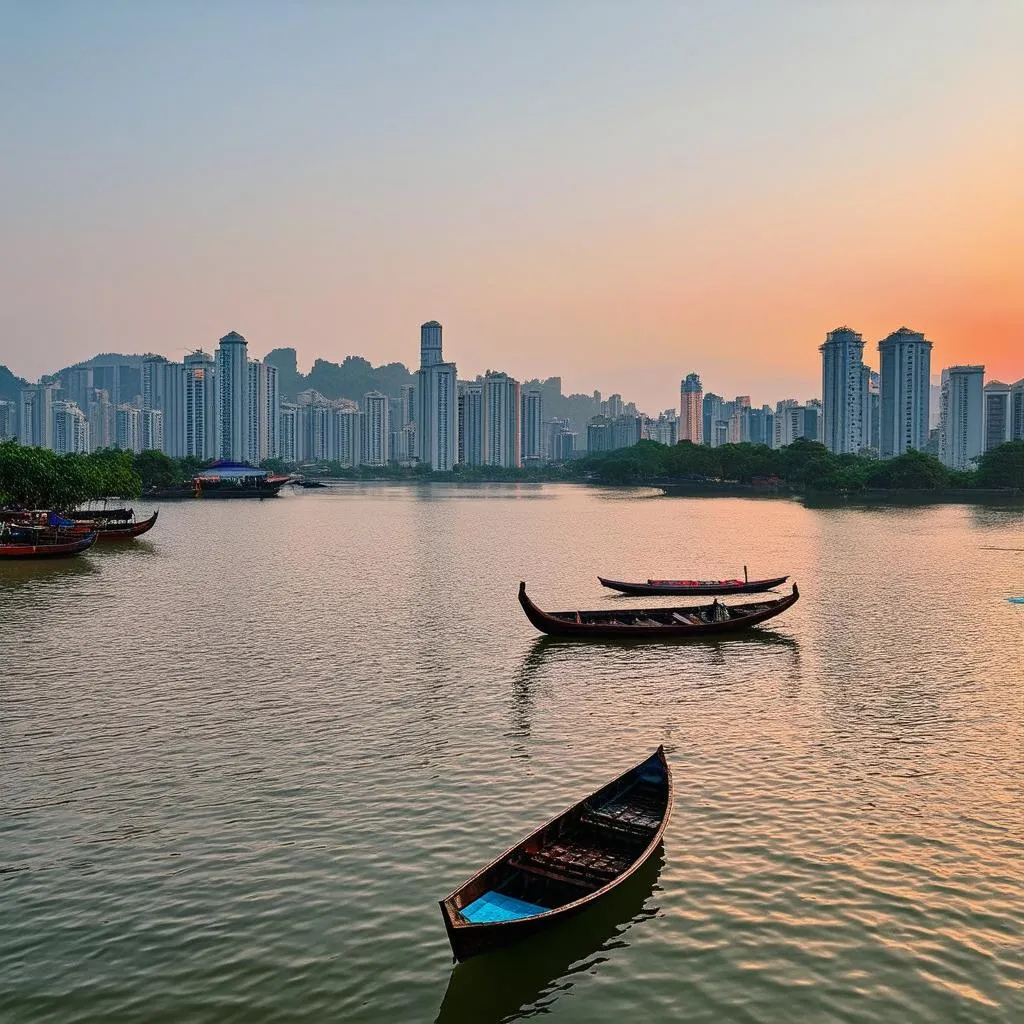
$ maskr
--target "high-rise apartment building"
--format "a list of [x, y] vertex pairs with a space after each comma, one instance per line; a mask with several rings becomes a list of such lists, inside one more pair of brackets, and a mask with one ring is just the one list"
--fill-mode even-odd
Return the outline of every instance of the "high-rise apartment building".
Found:
[[158, 410], [162, 413], [163, 437], [163, 451], [174, 458], [186, 455], [185, 430], [185, 370], [183, 364], [172, 362], [160, 355], [151, 355], [144, 359], [141, 372], [143, 411]]
[[68, 401], [55, 401], [52, 408], [53, 422], [53, 449], [60, 454], [76, 453], [85, 454], [90, 451], [89, 424], [86, 416], [76, 403]]
[[276, 366], [251, 359], [248, 363], [247, 380], [248, 423], [247, 460], [251, 465], [258, 466], [267, 458], [278, 458], [280, 402], [278, 386], [278, 370]]
[[988, 451], [1012, 439], [1011, 389], [1009, 385], [999, 381], [991, 381], [983, 387], [983, 451]]
[[330, 450], [330, 457], [340, 463], [343, 468], [356, 468], [365, 462], [362, 446], [364, 437], [360, 409], [353, 403], [346, 401], [332, 411], [333, 435]]
[[415, 401], [417, 406], [416, 427], [416, 447], [419, 461], [435, 471], [450, 472], [454, 466], [458, 451], [457, 420], [457, 390], [456, 367], [454, 363], [445, 363], [442, 358], [442, 326], [436, 321], [429, 321], [421, 326], [421, 364], [417, 374]]
[[751, 443], [772, 447], [774, 443], [774, 413], [770, 405], [764, 405], [759, 409], [751, 409], [749, 417], [749, 439]]
[[21, 392], [20, 421], [20, 441], [22, 445], [53, 449], [53, 405], [56, 400], [57, 386], [42, 383], [24, 388]]
[[298, 442], [299, 433], [298, 416], [298, 407], [292, 403], [281, 403], [279, 415], [279, 458], [290, 464], [298, 464], [300, 457]]
[[697, 373], [689, 373], [680, 384], [679, 440], [689, 440], [694, 444], [701, 444], [704, 439], [704, 399], [701, 380]]
[[539, 387], [528, 387], [521, 392], [521, 413], [520, 417], [521, 431], [520, 449], [522, 462], [536, 464], [544, 460], [545, 456], [543, 425], [542, 392]]
[[838, 453], [854, 453], [865, 447], [863, 418], [866, 401], [864, 390], [867, 380], [863, 365], [863, 337], [848, 327], [844, 326], [829, 332], [819, 350], [822, 356], [823, 442], [830, 452]]
[[[983, 391], [984, 367], [980, 365], [953, 366], [943, 370], [941, 383], [939, 457], [943, 464], [953, 470], [966, 470], [971, 468], [983, 450], [983, 422], [984, 418]], [[885, 393], [883, 376], [883, 403]]]
[[18, 434], [17, 425], [17, 408], [14, 402], [4, 400], [0, 400], [0, 442], [17, 438]]
[[115, 416], [115, 446], [123, 451], [138, 453], [143, 451], [141, 419], [141, 410], [135, 406], [127, 404], [123, 404], [116, 407]]
[[[701, 427], [701, 435], [704, 443], [716, 448], [720, 444], [725, 444], [729, 437], [729, 418], [726, 412], [726, 402], [722, 396], [710, 391], [703, 398], [701, 405], [702, 422]], [[684, 436], [679, 440], [687, 440]]]
[[387, 465], [389, 453], [390, 418], [389, 401], [386, 395], [379, 392], [370, 392], [364, 395], [360, 412], [361, 440], [360, 464], [369, 466], [380, 467]]
[[1011, 440], [1019, 441], [1024, 439], [1024, 377], [1011, 385], [1010, 402], [1011, 434]]
[[217, 397], [215, 363], [211, 356], [201, 350], [197, 350], [184, 358], [185, 394], [184, 410], [185, 416], [185, 455], [204, 460], [217, 457]]
[[509, 468], [521, 467], [521, 388], [519, 382], [504, 373], [491, 373], [485, 376], [483, 383], [483, 431], [484, 435], [483, 454], [484, 464]]
[[472, 467], [478, 467], [484, 465], [484, 432], [483, 387], [480, 383], [465, 383], [460, 385], [459, 407], [460, 411], [459, 436], [460, 464]]
[[88, 400], [87, 413], [90, 435], [90, 445], [92, 451], [114, 447], [116, 438], [114, 414], [115, 408], [109, 397], [108, 392], [104, 389], [94, 387]]
[[863, 406], [861, 414], [862, 428], [862, 450], [869, 450], [878, 451], [880, 443], [880, 376], [878, 372], [870, 369], [866, 364], [861, 366], [861, 395]]
[[903, 454], [910, 449], [923, 450], [928, 440], [930, 389], [930, 358], [932, 343], [926, 340], [923, 334], [902, 327], [878, 343], [880, 358], [880, 439], [879, 452], [882, 458], [890, 458]]
[[672, 409], [662, 412], [652, 426], [652, 439], [663, 445], [672, 446], [678, 443], [681, 420]]
[[774, 418], [774, 448], [786, 447], [799, 438], [805, 438], [808, 424], [807, 407], [801, 404], [794, 399], [786, 399], [777, 403]]
[[216, 355], [216, 392], [217, 450], [219, 458], [238, 463], [247, 463], [250, 458], [250, 437], [249, 364], [246, 338], [233, 331], [222, 337]]
[[156, 409], [141, 409], [140, 414], [140, 437], [142, 450], [165, 451], [164, 416], [162, 410]]

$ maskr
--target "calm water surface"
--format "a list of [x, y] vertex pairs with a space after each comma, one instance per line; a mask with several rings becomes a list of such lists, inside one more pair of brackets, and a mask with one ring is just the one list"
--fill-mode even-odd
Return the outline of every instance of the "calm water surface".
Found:
[[[146, 540], [60, 565], [0, 567], [0, 1019], [20, 1021], [504, 1021], [548, 1013], [561, 1022], [1019, 1021], [1024, 1018], [1024, 801], [1024, 609], [1005, 600], [1024, 591], [1024, 512], [1019, 508], [811, 509], [783, 500], [685, 499], [557, 486], [377, 486], [293, 495], [262, 503], [169, 503]], [[436, 900], [525, 832], [664, 742], [678, 791], [661, 858], [603, 905], [537, 941], [453, 968]], [[539, 640], [514, 600], [518, 579], [549, 609], [614, 605], [594, 577], [741, 573], [744, 560], [756, 575], [793, 574], [803, 599], [758, 638], [657, 646], [580, 645]]]

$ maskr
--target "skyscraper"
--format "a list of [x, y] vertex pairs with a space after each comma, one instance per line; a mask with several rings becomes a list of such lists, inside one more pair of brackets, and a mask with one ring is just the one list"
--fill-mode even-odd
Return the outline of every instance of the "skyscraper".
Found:
[[41, 383], [21, 390], [20, 441], [21, 445], [48, 448], [53, 449], [53, 405], [56, 398], [57, 388], [53, 385]]
[[1000, 381], [990, 381], [983, 388], [983, 451], [988, 451], [1010, 440], [1012, 436], [1011, 391], [1010, 386]]
[[281, 403], [279, 421], [279, 458], [290, 464], [297, 464], [300, 457], [298, 443], [299, 430], [298, 425], [298, 407], [292, 403]]
[[184, 358], [185, 392], [185, 455], [204, 460], [215, 458], [217, 453], [216, 432], [216, 409], [217, 405], [215, 364], [211, 356], [201, 350], [197, 350]]
[[164, 451], [165, 444], [163, 411], [157, 409], [141, 409], [139, 418], [141, 450]]
[[459, 445], [462, 452], [462, 465], [477, 467], [484, 465], [484, 428], [483, 405], [483, 386], [478, 383], [467, 383], [460, 386], [461, 390], [460, 402], [462, 415], [460, 427]]
[[[981, 453], [983, 446], [983, 389], [984, 367], [980, 365], [960, 365], [942, 370], [940, 409], [940, 427], [939, 456], [944, 465], [955, 470], [968, 470]], [[883, 403], [884, 399], [884, 380], [883, 376]]]
[[276, 458], [278, 454], [278, 442], [280, 407], [277, 367], [257, 360], [249, 360], [247, 378], [248, 426], [247, 461], [253, 465], [258, 465], [268, 458]]
[[879, 451], [882, 458], [892, 458], [912, 449], [922, 450], [927, 444], [929, 425], [930, 377], [930, 358], [932, 343], [926, 340], [923, 334], [902, 327], [878, 343], [880, 358], [880, 442]]
[[58, 401], [53, 403], [52, 413], [53, 417], [53, 449], [60, 454], [80, 453], [84, 454], [90, 452], [89, 433], [89, 424], [87, 418], [75, 402]]
[[110, 400], [108, 392], [101, 388], [93, 388], [89, 398], [87, 412], [90, 434], [90, 446], [92, 451], [113, 447], [115, 443], [114, 407]]
[[1011, 440], [1024, 440], [1024, 377], [1011, 386], [1010, 408], [1011, 424]]
[[345, 468], [356, 468], [365, 462], [362, 450], [363, 435], [361, 415], [357, 405], [347, 401], [332, 411], [333, 436], [330, 448], [330, 456]]
[[0, 400], [0, 441], [11, 439], [17, 437], [17, 410], [14, 402], [4, 400]]
[[[702, 405], [702, 435], [703, 443], [713, 447], [717, 446], [716, 437], [716, 426], [724, 417], [724, 401], [722, 397], [711, 392], [703, 396]], [[680, 440], [687, 440], [682, 435]], [[682, 432], [682, 417], [680, 427]]]
[[250, 438], [249, 365], [246, 338], [233, 331], [222, 337], [216, 355], [216, 394], [217, 452], [220, 459], [241, 463], [250, 461]]
[[141, 410], [132, 405], [123, 404], [116, 407], [115, 418], [115, 446], [123, 451], [138, 453], [143, 451], [141, 421]]
[[369, 466], [382, 467], [388, 464], [390, 426], [389, 403], [387, 396], [379, 392], [369, 392], [363, 396], [360, 418], [361, 433], [360, 442], [360, 464]]
[[520, 420], [521, 426], [521, 458], [523, 462], [539, 463], [545, 458], [542, 407], [542, 391], [537, 387], [529, 387], [522, 391]]
[[863, 405], [861, 413], [862, 431], [862, 449], [877, 451], [880, 443], [879, 430], [880, 417], [879, 390], [879, 374], [862, 363], [860, 392]]
[[144, 359], [142, 367], [142, 410], [158, 410], [162, 412], [163, 436], [163, 451], [175, 458], [186, 455], [185, 434], [185, 413], [184, 409], [185, 389], [184, 364], [171, 362], [159, 355], [151, 355]]
[[827, 448], [834, 453], [854, 453], [865, 447], [863, 418], [867, 400], [865, 391], [867, 382], [862, 361], [864, 344], [862, 336], [844, 325], [828, 333], [825, 342], [818, 348], [822, 355], [823, 441]]
[[688, 440], [695, 444], [701, 444], [705, 436], [704, 429], [704, 400], [701, 380], [697, 373], [689, 373], [680, 384], [679, 440]]
[[492, 373], [485, 376], [483, 384], [483, 459], [485, 465], [517, 468], [521, 466], [521, 390], [519, 382], [504, 373]]
[[436, 321], [429, 321], [421, 326], [421, 366], [417, 373], [416, 392], [416, 445], [419, 461], [435, 471], [450, 472], [454, 466], [458, 448], [457, 425], [457, 385], [455, 364], [442, 361], [442, 326]]

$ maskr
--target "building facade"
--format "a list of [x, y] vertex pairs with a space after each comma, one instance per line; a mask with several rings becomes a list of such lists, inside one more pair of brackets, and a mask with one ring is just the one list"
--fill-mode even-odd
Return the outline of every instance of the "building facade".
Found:
[[521, 388], [519, 382], [503, 373], [491, 373], [483, 379], [483, 459], [485, 465], [513, 468], [521, 467]]
[[458, 452], [457, 393], [456, 367], [454, 363], [444, 363], [442, 356], [442, 326], [435, 320], [421, 325], [421, 363], [415, 386], [416, 418], [416, 445], [418, 461], [435, 471], [449, 472], [453, 469]]
[[17, 421], [17, 408], [14, 402], [4, 400], [0, 400], [0, 441], [18, 438]]
[[911, 449], [923, 450], [927, 444], [929, 424], [931, 342], [926, 340], [923, 334], [902, 327], [877, 344], [880, 355], [880, 435], [879, 454], [886, 459], [900, 455]]
[[705, 438], [704, 425], [704, 399], [701, 379], [697, 373], [690, 373], [682, 381], [680, 387], [680, 405], [678, 431], [680, 440], [687, 440], [695, 444], [701, 444]]
[[142, 367], [142, 410], [158, 410], [162, 413], [163, 429], [163, 446], [160, 450], [173, 457], [181, 457], [186, 454], [185, 433], [185, 377], [183, 364], [171, 362], [161, 356], [152, 355], [145, 358]]
[[1024, 378], [1016, 382], [1011, 386], [1010, 399], [1011, 440], [1017, 441], [1024, 440]]
[[42, 383], [22, 389], [20, 399], [20, 444], [27, 446], [54, 448], [53, 431], [53, 409], [57, 390], [56, 386]]
[[360, 416], [361, 436], [360, 464], [368, 466], [381, 467], [387, 465], [389, 458], [390, 410], [387, 396], [379, 392], [370, 392], [363, 396]]
[[521, 432], [520, 446], [522, 463], [539, 463], [545, 460], [546, 456], [544, 441], [542, 390], [536, 387], [528, 387], [521, 392], [521, 412], [520, 416]]
[[825, 341], [819, 348], [822, 358], [822, 370], [823, 442], [830, 451], [838, 454], [859, 452], [864, 446], [863, 416], [865, 403], [864, 388], [866, 384], [863, 362], [863, 337], [844, 325], [828, 333]]
[[1009, 385], [999, 381], [991, 381], [983, 387], [983, 451], [988, 451], [1012, 439], [1011, 389]]
[[215, 363], [211, 356], [201, 350], [197, 350], [184, 358], [185, 394], [185, 455], [205, 460], [217, 457], [217, 399]]
[[246, 338], [233, 331], [222, 337], [216, 355], [216, 394], [217, 458], [239, 463], [250, 462], [250, 433], [249, 364]]
[[89, 424], [86, 416], [76, 403], [68, 401], [55, 401], [53, 405], [53, 449], [60, 454], [69, 454], [74, 453], [85, 454], [90, 451]]
[[969, 470], [983, 450], [983, 389], [984, 367], [980, 365], [959, 365], [942, 370], [940, 409], [939, 459], [951, 470]]

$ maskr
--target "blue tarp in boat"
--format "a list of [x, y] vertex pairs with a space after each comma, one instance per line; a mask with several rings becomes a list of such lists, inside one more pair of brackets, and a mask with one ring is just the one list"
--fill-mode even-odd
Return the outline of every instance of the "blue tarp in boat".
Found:
[[538, 915], [547, 912], [548, 908], [526, 902], [489, 890], [476, 900], [461, 910], [462, 916], [474, 923], [485, 923], [515, 920]]

